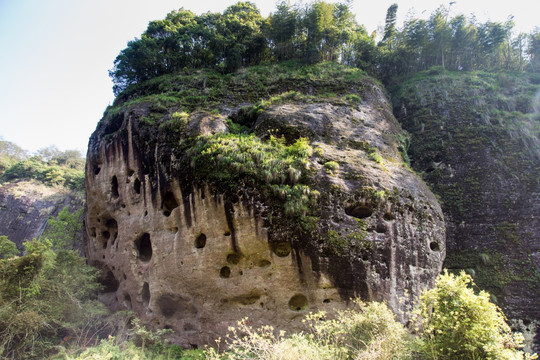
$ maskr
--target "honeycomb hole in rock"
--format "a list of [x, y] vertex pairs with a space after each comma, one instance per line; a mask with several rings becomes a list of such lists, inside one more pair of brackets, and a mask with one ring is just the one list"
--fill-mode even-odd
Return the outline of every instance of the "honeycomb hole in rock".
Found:
[[273, 252], [279, 257], [285, 257], [289, 255], [291, 251], [291, 245], [287, 242], [278, 242], [276, 243], [272, 243], [271, 247]]
[[137, 178], [136, 178], [133, 184], [133, 188], [135, 193], [138, 194], [140, 194], [141, 190], [141, 181]]
[[197, 249], [201, 249], [205, 247], [207, 238], [205, 234], [203, 233], [199, 234], [195, 240], [195, 246]]
[[98, 165], [94, 165], [93, 169], [94, 171], [94, 175], [98, 175], [100, 173], [101, 167]]
[[94, 227], [93, 226], [90, 230], [90, 236], [95, 238], [97, 235], [96, 228]]
[[109, 237], [110, 237], [112, 233], [113, 240], [113, 245], [118, 235], [118, 224], [116, 220], [112, 218], [106, 221], [107, 232], [109, 233]]
[[169, 295], [163, 295], [157, 300], [157, 304], [159, 308], [161, 313], [165, 318], [169, 318], [173, 316], [176, 312], [178, 308], [178, 305], [174, 298], [173, 298]]
[[325, 304], [327, 304], [331, 302], [331, 300], [329, 299], [324, 299], [323, 302]]
[[269, 260], [263, 259], [262, 260], [258, 260], [256, 263], [257, 266], [263, 268], [265, 268], [271, 265], [271, 262]]
[[223, 278], [229, 278], [231, 274], [231, 271], [229, 267], [227, 266], [225, 266], [220, 269], [220, 277]]
[[247, 293], [249, 294], [245, 294], [238, 296], [237, 296], [231, 299], [231, 302], [237, 303], [243, 305], [251, 305], [257, 303], [261, 297], [260, 294], [254, 293]]
[[440, 247], [438, 242], [434, 241], [432, 241], [429, 246], [432, 251], [436, 252], [440, 251]]
[[224, 236], [231, 236], [231, 232], [229, 231], [225, 231], [224, 234]]
[[163, 197], [162, 204], [163, 214], [168, 217], [171, 214], [172, 210], [173, 210], [179, 206], [177, 201], [173, 193], [171, 192], [166, 192], [164, 196]]
[[387, 231], [387, 226], [383, 222], [379, 222], [376, 227], [376, 229], [375, 229], [377, 233], [386, 233]]
[[115, 292], [118, 290], [119, 286], [119, 282], [115, 277], [112, 271], [108, 269], [99, 279], [99, 283], [104, 286], [103, 287], [102, 292], [105, 293], [110, 293]]
[[111, 182], [111, 193], [114, 199], [119, 197], [118, 182], [116, 175], [112, 177]]
[[150, 297], [149, 283], [148, 282], [144, 282], [142, 289], [142, 299], [144, 306], [148, 306], [149, 305]]
[[146, 262], [150, 261], [152, 256], [152, 246], [150, 238], [150, 235], [147, 233], [145, 233], [135, 241], [135, 246], [137, 250], [138, 256], [138, 257], [141, 261]]
[[130, 177], [136, 172], [132, 169], [128, 169], [127, 173], [128, 177]]
[[241, 259], [241, 254], [237, 253], [232, 253], [227, 255], [227, 259], [226, 259], [229, 264], [231, 264], [235, 265], [239, 263]]
[[297, 294], [292, 297], [289, 301], [288, 305], [291, 310], [296, 311], [302, 311], [307, 309], [308, 307], [308, 301], [306, 297], [302, 294]]
[[390, 221], [395, 220], [395, 215], [390, 212], [385, 212], [383, 216], [383, 219], [387, 221]]
[[131, 297], [128, 293], [124, 294], [124, 302], [127, 309], [131, 310], [132, 308]]
[[350, 216], [352, 216], [361, 219], [367, 218], [371, 216], [373, 212], [369, 206], [365, 205], [353, 205], [345, 208], [345, 213]]
[[103, 245], [102, 243], [103, 249], [106, 249], [108, 245], [108, 240], [110, 237], [110, 235], [108, 231], [104, 231], [103, 233], [102, 231], [103, 241]]

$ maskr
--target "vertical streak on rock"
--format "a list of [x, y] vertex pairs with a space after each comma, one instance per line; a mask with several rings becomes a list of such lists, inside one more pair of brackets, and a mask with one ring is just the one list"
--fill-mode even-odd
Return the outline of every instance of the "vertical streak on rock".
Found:
[[234, 210], [232, 202], [230, 200], [226, 199], [224, 203], [225, 214], [228, 226], [231, 233], [231, 244], [235, 252], [239, 252], [235, 229], [234, 224]]

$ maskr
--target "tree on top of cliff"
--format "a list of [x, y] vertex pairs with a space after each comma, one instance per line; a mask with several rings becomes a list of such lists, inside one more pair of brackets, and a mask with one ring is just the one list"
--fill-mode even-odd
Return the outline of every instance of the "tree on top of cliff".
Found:
[[434, 11], [427, 20], [411, 18], [406, 21], [402, 29], [396, 27], [397, 4], [393, 4], [388, 8], [383, 40], [375, 45], [375, 35], [368, 35], [364, 27], [357, 24], [347, 4], [318, 1], [308, 5], [291, 5], [286, 2], [279, 3], [276, 12], [264, 19], [254, 3], [240, 2], [227, 8], [223, 13], [208, 13], [198, 16], [188, 10], [182, 9], [169, 13], [164, 20], [151, 21], [140, 39], [131, 40], [115, 59], [113, 68], [109, 73], [113, 80], [116, 95], [132, 85], [163, 75], [189, 69], [212, 68], [228, 74], [241, 67], [274, 61], [302, 59], [311, 63], [321, 61], [335, 61], [362, 68], [385, 80], [400, 75], [423, 70], [433, 66], [442, 66], [449, 70], [521, 70], [538, 71], [538, 34], [512, 36], [514, 24], [511, 18], [504, 23], [494, 22], [479, 23], [474, 19], [459, 15], [449, 18], [449, 8], [441, 7]]

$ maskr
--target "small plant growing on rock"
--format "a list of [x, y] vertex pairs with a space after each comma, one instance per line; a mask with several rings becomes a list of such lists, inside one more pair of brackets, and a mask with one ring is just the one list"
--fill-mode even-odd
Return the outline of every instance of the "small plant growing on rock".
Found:
[[337, 162], [333, 161], [329, 161], [325, 163], [324, 166], [327, 172], [328, 173], [332, 174], [336, 172], [339, 168], [339, 164]]

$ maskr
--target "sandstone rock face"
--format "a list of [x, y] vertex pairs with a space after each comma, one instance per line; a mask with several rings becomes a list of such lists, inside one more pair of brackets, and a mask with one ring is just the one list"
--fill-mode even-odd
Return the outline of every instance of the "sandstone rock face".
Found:
[[26, 240], [31, 240], [40, 236], [47, 224], [48, 219], [52, 217], [56, 217], [63, 208], [68, 206], [71, 211], [82, 208], [84, 202], [83, 195], [63, 188], [50, 187], [35, 181], [19, 181], [17, 182], [11, 182], [0, 185], [0, 235], [5, 235], [21, 249], [22, 243]]
[[478, 74], [473, 73], [455, 74], [450, 73], [413, 80], [402, 85], [395, 97], [394, 109], [403, 125], [412, 135], [410, 153], [414, 168], [421, 173], [441, 199], [447, 226], [447, 256], [445, 267], [458, 271], [465, 270], [474, 276], [475, 284], [493, 294], [492, 298], [504, 311], [514, 329], [524, 333], [529, 345], [534, 344], [529, 350], [540, 351], [540, 341], [537, 330], [540, 324], [540, 141], [538, 130], [540, 85], [532, 75]]
[[152, 328], [172, 328], [174, 340], [185, 346], [200, 346], [226, 334], [227, 328], [246, 315], [254, 325], [269, 324], [284, 330], [300, 329], [302, 318], [307, 312], [321, 310], [333, 311], [347, 307], [351, 297], [386, 301], [402, 320], [421, 290], [432, 284], [441, 269], [445, 254], [445, 225], [438, 202], [423, 182], [403, 164], [399, 150], [401, 130], [382, 91], [368, 80], [362, 94], [363, 103], [359, 105], [325, 102], [289, 102], [268, 106], [249, 126], [263, 140], [274, 134], [290, 142], [306, 136], [315, 150], [309, 159], [309, 188], [320, 193], [315, 208], [311, 210], [317, 221], [310, 229], [299, 231], [294, 217], [270, 211], [271, 205], [257, 186], [239, 188], [235, 194], [219, 192], [216, 185], [195, 177], [190, 159], [194, 153], [179, 145], [200, 135], [211, 137], [230, 131], [230, 119], [237, 119], [242, 110], [233, 104], [223, 104], [217, 113], [194, 111], [185, 120], [184, 132], [180, 135], [163, 130], [174, 109], [161, 112], [162, 119], [153, 123], [148, 121], [152, 106], [146, 102], [124, 107], [113, 115], [104, 118], [91, 138], [87, 158], [87, 177], [86, 253], [90, 262], [103, 269], [102, 281], [106, 288], [101, 297], [112, 309], [132, 309]]

